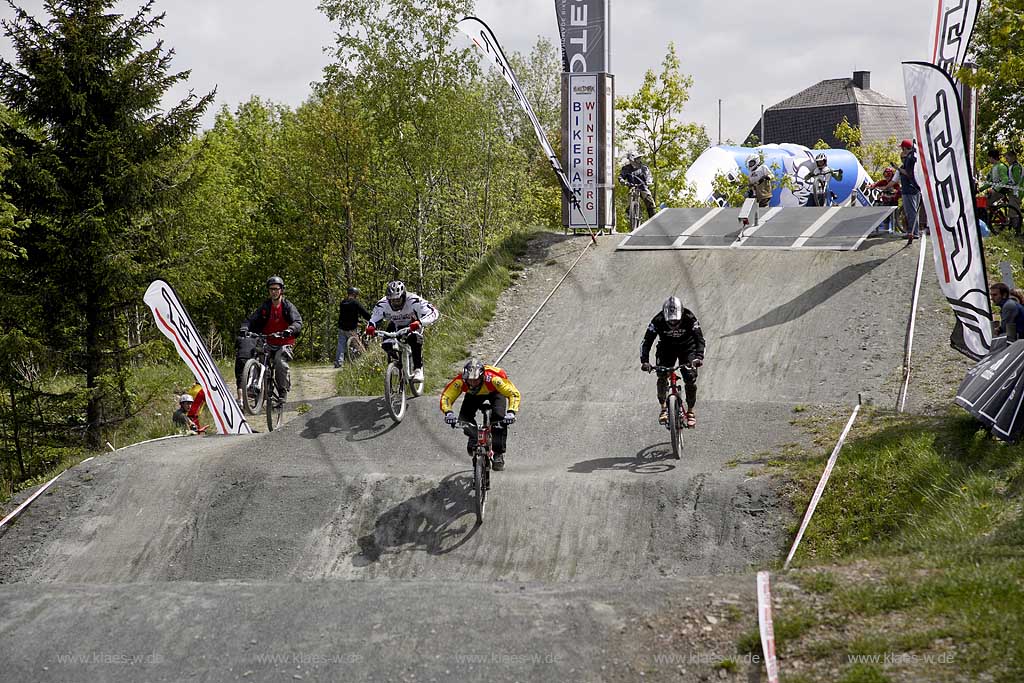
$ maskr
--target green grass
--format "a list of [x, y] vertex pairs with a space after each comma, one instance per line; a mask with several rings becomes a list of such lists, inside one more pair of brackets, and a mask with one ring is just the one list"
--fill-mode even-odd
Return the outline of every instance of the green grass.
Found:
[[[424, 349], [425, 393], [438, 392], [468, 356], [468, 344], [482, 333], [494, 314], [498, 297], [511, 283], [513, 274], [523, 268], [515, 261], [525, 250], [529, 241], [539, 230], [516, 232], [506, 238], [476, 265], [446, 297], [436, 303], [442, 317], [426, 332]], [[337, 385], [338, 395], [380, 395], [383, 390], [383, 375], [387, 360], [377, 344], [355, 364], [345, 367], [338, 375]]]
[[[957, 644], [955, 671], [976, 675], [987, 671], [998, 681], [1024, 681], [1024, 519], [1021, 494], [1024, 489], [1024, 447], [991, 439], [968, 415], [953, 409], [941, 416], [898, 416], [867, 410], [861, 415], [843, 451], [794, 561], [797, 566], [852, 564], [849, 577], [840, 570], [796, 573], [796, 580], [804, 590], [823, 597], [826, 611], [821, 621], [858, 625], [840, 641], [817, 642], [805, 650], [814, 659], [846, 654], [928, 651], [936, 639], [949, 638]], [[795, 512], [802, 513], [818, 481], [828, 454], [824, 452], [774, 462], [796, 484], [791, 497]], [[843, 671], [843, 681], [885, 681], [885, 672], [873, 665], [857, 664]], [[815, 427], [827, 441], [839, 432], [839, 419]], [[894, 635], [886, 620], [903, 625]]]

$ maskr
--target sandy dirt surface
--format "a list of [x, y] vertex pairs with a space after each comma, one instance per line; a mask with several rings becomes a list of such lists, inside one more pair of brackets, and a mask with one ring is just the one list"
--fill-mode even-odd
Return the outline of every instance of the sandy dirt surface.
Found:
[[[746, 670], [728, 672], [714, 666], [754, 618], [752, 570], [779, 558], [792, 518], [770, 476], [752, 476], [746, 464], [805, 436], [791, 422], [794, 406], [813, 404], [847, 408], [863, 394], [880, 403], [895, 403], [917, 251], [877, 242], [858, 252], [616, 252], [611, 238], [591, 250], [501, 364], [525, 394], [519, 420], [509, 437], [508, 470], [495, 474], [485, 525], [474, 526], [464, 437], [443, 425], [433, 395], [413, 400], [405, 421], [395, 426], [378, 397], [312, 399], [329, 375], [296, 381], [294, 395], [311, 406], [272, 434], [177, 440], [133, 447], [74, 468], [0, 539], [0, 652], [18, 680], [140, 680], [339, 680], [637, 680], [748, 680]], [[684, 433], [684, 459], [670, 459], [666, 431], [658, 425], [653, 377], [639, 372], [639, 346], [644, 327], [670, 293], [696, 312], [708, 338], [707, 365], [701, 372], [698, 429]], [[586, 239], [544, 235], [532, 244], [518, 282], [501, 297], [495, 320], [473, 349], [489, 360], [499, 354], [583, 247]], [[67, 653], [149, 653], [161, 658], [146, 669], [100, 661], [68, 663]], [[919, 347], [922, 355], [939, 353], [938, 333]]]

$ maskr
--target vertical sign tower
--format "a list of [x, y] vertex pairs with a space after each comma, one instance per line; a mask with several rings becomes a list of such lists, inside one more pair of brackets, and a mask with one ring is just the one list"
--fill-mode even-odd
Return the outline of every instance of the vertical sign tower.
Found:
[[562, 162], [571, 187], [579, 203], [579, 211], [563, 196], [562, 221], [566, 230], [614, 230], [615, 218], [613, 199], [615, 172], [613, 165], [614, 125], [614, 77], [610, 73], [609, 16], [610, 0], [555, 0], [562, 46], [563, 70], [561, 86], [562, 94]]

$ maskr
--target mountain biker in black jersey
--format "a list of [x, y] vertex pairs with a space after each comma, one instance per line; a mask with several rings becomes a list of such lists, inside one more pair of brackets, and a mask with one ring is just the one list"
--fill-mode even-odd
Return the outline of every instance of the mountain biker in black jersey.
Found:
[[621, 168], [619, 175], [620, 182], [629, 187], [638, 187], [649, 218], [653, 217], [655, 210], [654, 199], [650, 187], [653, 183], [653, 177], [649, 168], [643, 162], [643, 157], [635, 152], [628, 152], [627, 157], [628, 163]]
[[[640, 351], [642, 371], [650, 372], [652, 368], [649, 356], [651, 348], [656, 338], [660, 338], [656, 354], [656, 366], [661, 367], [670, 367], [677, 364], [690, 365], [692, 369], [682, 367], [681, 372], [684, 382], [686, 405], [685, 421], [687, 427], [696, 427], [696, 418], [694, 412], [697, 390], [697, 369], [704, 364], [705, 340], [700, 326], [693, 312], [683, 307], [679, 298], [672, 296], [665, 300], [661, 310], [651, 321], [644, 336]], [[658, 371], [657, 396], [661, 406], [660, 423], [666, 425], [668, 418], [666, 403], [668, 391], [668, 372]]]

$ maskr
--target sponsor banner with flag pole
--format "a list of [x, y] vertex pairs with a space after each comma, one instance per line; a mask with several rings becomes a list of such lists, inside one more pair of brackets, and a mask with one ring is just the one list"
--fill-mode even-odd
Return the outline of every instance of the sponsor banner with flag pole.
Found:
[[[575, 208], [582, 213], [577, 194], [573, 191], [554, 151], [534, 111], [517, 80], [510, 64], [493, 33], [487, 25], [478, 18], [470, 16], [458, 22], [457, 27], [470, 38], [475, 45], [499, 68], [503, 77], [511, 87], [516, 101], [525, 112], [533, 125], [537, 137], [561, 185], [562, 189], [567, 195]], [[596, 238], [591, 227], [591, 238], [596, 243]]]
[[935, 0], [935, 10], [932, 23], [933, 28], [929, 47], [930, 62], [953, 76], [964, 62], [979, 11], [980, 0]]
[[232, 388], [226, 383], [190, 317], [172, 287], [161, 279], [151, 283], [144, 296], [144, 300], [151, 310], [160, 331], [171, 340], [179, 354], [192, 371], [197, 382], [203, 387], [207, 400], [207, 405], [214, 417], [220, 434], [248, 434], [252, 432], [241, 411]]
[[953, 347], [976, 360], [988, 354], [992, 343], [992, 315], [980, 231], [974, 209], [975, 186], [965, 145], [964, 129], [958, 92], [948, 73], [933, 64], [921, 62], [904, 62], [903, 67], [908, 111], [919, 154], [915, 177], [922, 190], [922, 202], [933, 230], [935, 243], [933, 251], [939, 283], [956, 316], [958, 325], [951, 339]]

